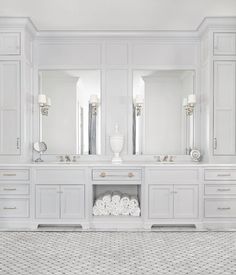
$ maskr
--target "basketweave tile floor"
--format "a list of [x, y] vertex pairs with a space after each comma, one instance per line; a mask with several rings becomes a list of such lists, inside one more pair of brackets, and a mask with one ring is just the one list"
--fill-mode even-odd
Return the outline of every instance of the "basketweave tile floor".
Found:
[[177, 275], [189, 274], [214, 275], [218, 274], [225, 275], [236, 275], [236, 232], [0, 232], [0, 274], [7, 275], [75, 275], [79, 274], [84, 275], [116, 275], [120, 274], [125, 275], [155, 275]]

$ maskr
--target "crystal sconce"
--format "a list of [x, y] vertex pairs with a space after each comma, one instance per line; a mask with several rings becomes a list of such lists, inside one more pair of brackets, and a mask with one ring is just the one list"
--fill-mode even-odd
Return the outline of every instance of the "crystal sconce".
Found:
[[38, 97], [38, 102], [41, 112], [42, 115], [48, 116], [48, 111], [51, 106], [51, 99], [45, 95], [43, 94], [39, 94]]
[[192, 94], [191, 94], [189, 95], [188, 96], [188, 97], [183, 99], [183, 106], [185, 109], [187, 115], [190, 116], [193, 114], [195, 105], [196, 105], [196, 95]]
[[134, 100], [134, 105], [136, 110], [136, 114], [137, 116], [141, 116], [142, 112], [143, 104], [144, 103], [143, 96], [141, 95], [137, 95]]
[[99, 99], [97, 95], [91, 95], [89, 101], [89, 102], [91, 105], [92, 109], [92, 113], [93, 115], [97, 115], [97, 112], [99, 103]]

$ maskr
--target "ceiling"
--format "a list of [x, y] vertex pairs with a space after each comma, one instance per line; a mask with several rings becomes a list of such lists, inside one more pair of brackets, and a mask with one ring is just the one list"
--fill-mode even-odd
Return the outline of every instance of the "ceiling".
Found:
[[236, 16], [236, 0], [0, 0], [0, 16], [30, 17], [39, 30], [195, 30], [203, 19], [204, 17], [221, 16]]

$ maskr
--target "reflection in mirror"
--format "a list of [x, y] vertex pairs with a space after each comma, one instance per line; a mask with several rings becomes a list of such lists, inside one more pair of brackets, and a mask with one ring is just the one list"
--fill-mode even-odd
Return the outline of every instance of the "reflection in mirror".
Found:
[[40, 139], [46, 142], [48, 149], [46, 154], [89, 154], [93, 155], [101, 153], [101, 121], [100, 100], [101, 96], [100, 87], [100, 71], [96, 70], [46, 70], [39, 73], [40, 94], [50, 99], [50, 110], [43, 112], [43, 108], [41, 103], [40, 122]]
[[137, 70], [133, 72], [133, 154], [180, 155], [188, 155], [194, 147], [194, 110], [196, 99], [194, 88], [195, 82], [195, 75], [194, 71], [188, 70]]

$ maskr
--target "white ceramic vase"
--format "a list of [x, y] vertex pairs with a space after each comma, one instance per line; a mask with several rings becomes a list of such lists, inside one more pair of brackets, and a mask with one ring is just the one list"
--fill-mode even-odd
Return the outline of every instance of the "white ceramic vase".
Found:
[[120, 154], [123, 148], [124, 142], [124, 136], [119, 133], [119, 128], [117, 124], [115, 127], [115, 133], [111, 136], [110, 137], [110, 142], [111, 150], [113, 151], [114, 155], [112, 159], [112, 162], [115, 163], [121, 163], [122, 161]]

